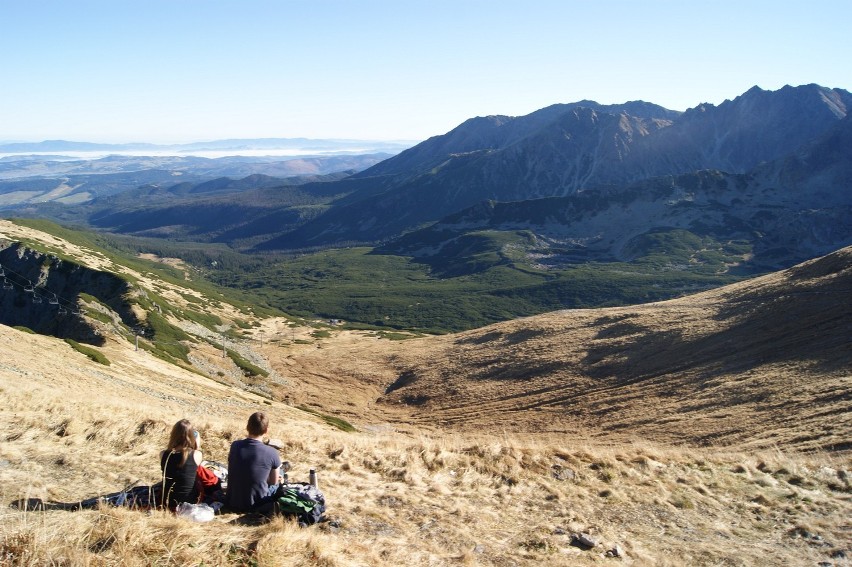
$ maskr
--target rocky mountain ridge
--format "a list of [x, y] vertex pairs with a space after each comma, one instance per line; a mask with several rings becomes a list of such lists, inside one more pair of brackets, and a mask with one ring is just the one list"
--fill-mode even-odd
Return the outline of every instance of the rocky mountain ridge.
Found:
[[[808, 84], [772, 92], [754, 88], [740, 96], [716, 106], [704, 104], [678, 115], [650, 105], [641, 105], [642, 117], [628, 114], [637, 104], [603, 106], [592, 103], [552, 106], [522, 118], [492, 117], [471, 119], [444, 136], [434, 137], [341, 183], [342, 189], [350, 182], [351, 194], [305, 225], [261, 246], [266, 249], [331, 243], [345, 235], [350, 240], [370, 242], [387, 239], [483, 201], [515, 202], [548, 197], [562, 197], [585, 191], [599, 191], [602, 187], [621, 186], [656, 177], [685, 174], [712, 168], [731, 174], [744, 174], [771, 161], [782, 160], [813, 145], [843, 120], [852, 101], [852, 93]], [[832, 160], [844, 162], [851, 158], [834, 152]]]

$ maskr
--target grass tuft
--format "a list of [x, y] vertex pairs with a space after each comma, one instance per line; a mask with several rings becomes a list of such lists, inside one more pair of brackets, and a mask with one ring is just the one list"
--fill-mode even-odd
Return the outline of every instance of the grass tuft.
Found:
[[103, 365], [108, 366], [111, 364], [107, 357], [97, 350], [91, 347], [85, 346], [67, 337], [64, 341], [77, 351], [86, 356], [93, 361]]
[[327, 415], [306, 406], [300, 405], [297, 408], [312, 415], [319, 417], [329, 424], [345, 432], [354, 432], [358, 430], [347, 421], [337, 417]]

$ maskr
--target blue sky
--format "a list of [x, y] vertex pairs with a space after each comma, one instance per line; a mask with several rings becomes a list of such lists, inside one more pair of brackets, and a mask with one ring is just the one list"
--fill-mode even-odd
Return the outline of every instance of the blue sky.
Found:
[[0, 140], [67, 139], [112, 142], [181, 142], [233, 137], [297, 137], [419, 140], [448, 131], [469, 117], [493, 114], [522, 115], [551, 104], [586, 99], [612, 104], [641, 98], [679, 111], [703, 102], [718, 104], [756, 85], [766, 89], [810, 83], [852, 90], [851, 37], [852, 1], [720, 1], [382, 0], [37, 0], [0, 0]]

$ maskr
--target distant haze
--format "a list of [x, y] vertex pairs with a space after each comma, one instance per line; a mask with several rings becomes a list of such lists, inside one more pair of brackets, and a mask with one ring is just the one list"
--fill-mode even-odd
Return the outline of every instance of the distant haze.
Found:
[[415, 141], [274, 139], [232, 139], [170, 145], [159, 145], [142, 143], [132, 144], [105, 144], [59, 140], [30, 143], [14, 143], [0, 144], [0, 159], [27, 156], [49, 157], [59, 160], [89, 160], [112, 156], [147, 157], [200, 157], [212, 159], [235, 156], [252, 157], [272, 157], [291, 158], [309, 156], [357, 155], [379, 153], [394, 154], [414, 145]]
[[377, 151], [366, 147], [341, 150], [278, 149], [262, 150], [252, 149], [236, 150], [164, 150], [146, 151], [142, 150], [86, 151], [63, 151], [58, 157], [55, 152], [0, 152], [0, 158], [15, 156], [55, 156], [59, 158], [64, 158], [86, 160], [97, 159], [114, 155], [137, 157], [159, 157], [182, 156], [202, 157], [212, 159], [234, 156], [257, 157], [293, 157], [369, 153]]

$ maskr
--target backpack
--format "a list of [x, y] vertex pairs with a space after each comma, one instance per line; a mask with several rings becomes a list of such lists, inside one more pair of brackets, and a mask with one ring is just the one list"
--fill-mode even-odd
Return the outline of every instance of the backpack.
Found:
[[212, 500], [217, 491], [221, 491], [221, 480], [213, 471], [205, 466], [199, 466], [197, 469], [195, 484], [195, 491], [198, 496], [197, 502], [205, 503], [209, 500]]
[[302, 527], [312, 525], [320, 521], [325, 511], [325, 502], [324, 495], [316, 488], [309, 484], [297, 483], [280, 485], [275, 494], [275, 502], [277, 512], [284, 515], [295, 516]]

